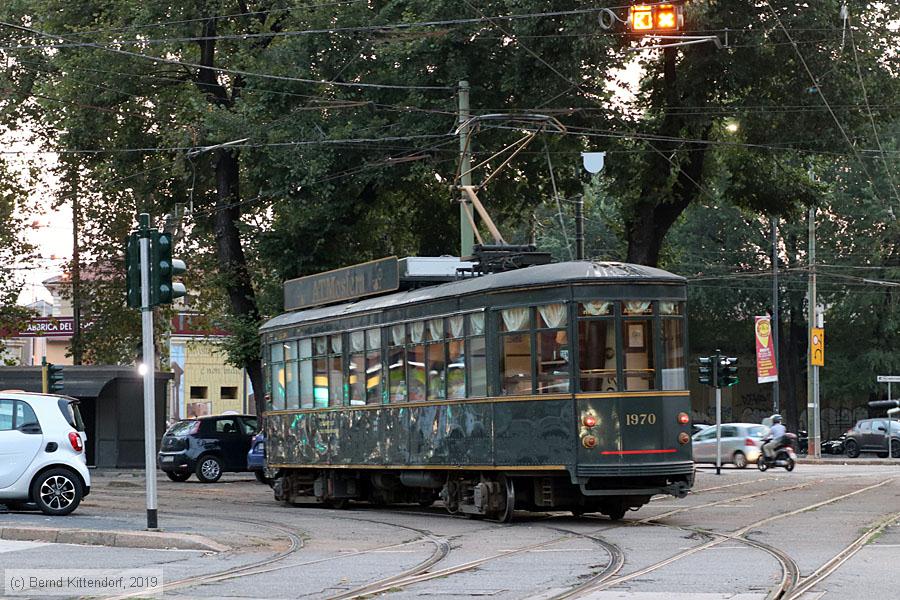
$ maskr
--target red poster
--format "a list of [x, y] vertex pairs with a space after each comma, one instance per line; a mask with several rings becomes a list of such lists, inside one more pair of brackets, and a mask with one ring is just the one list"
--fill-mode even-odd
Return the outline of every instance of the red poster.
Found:
[[756, 350], [758, 383], [776, 382], [778, 380], [777, 367], [775, 363], [774, 344], [773, 338], [771, 334], [771, 320], [769, 316], [757, 316], [755, 319], [755, 328]]

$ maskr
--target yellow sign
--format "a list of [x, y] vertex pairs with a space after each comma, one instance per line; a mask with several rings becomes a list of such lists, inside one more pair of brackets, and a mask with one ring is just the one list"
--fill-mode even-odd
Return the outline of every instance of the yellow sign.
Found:
[[824, 328], [811, 328], [810, 349], [811, 364], [814, 366], [824, 366]]

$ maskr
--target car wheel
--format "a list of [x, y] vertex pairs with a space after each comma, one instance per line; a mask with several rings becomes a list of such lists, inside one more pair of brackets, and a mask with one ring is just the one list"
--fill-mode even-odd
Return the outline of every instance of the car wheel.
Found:
[[260, 470], [256, 470], [258, 471], [254, 471], [254, 476], [255, 474], [256, 480], [260, 483], [270, 485], [270, 479], [266, 476], [264, 471]]
[[38, 508], [45, 514], [55, 516], [61, 516], [69, 514], [77, 508], [83, 498], [83, 489], [79, 479], [71, 470], [58, 468], [44, 472], [35, 479], [31, 489], [32, 497]]
[[748, 461], [746, 457], [742, 452], [739, 451], [734, 453], [733, 460], [734, 466], [738, 469], [743, 469], [747, 467]]
[[900, 458], [900, 440], [891, 440], [891, 457]]
[[858, 443], [855, 440], [849, 439], [845, 441], [844, 446], [845, 453], [848, 458], [856, 458], [860, 455], [860, 451]]
[[219, 480], [222, 474], [222, 464], [220, 459], [212, 455], [207, 455], [200, 458], [195, 471], [197, 478], [203, 483], [213, 483]]
[[171, 480], [175, 482], [184, 482], [189, 478], [191, 474], [190, 472], [184, 473], [178, 472], [166, 471], [166, 476]]

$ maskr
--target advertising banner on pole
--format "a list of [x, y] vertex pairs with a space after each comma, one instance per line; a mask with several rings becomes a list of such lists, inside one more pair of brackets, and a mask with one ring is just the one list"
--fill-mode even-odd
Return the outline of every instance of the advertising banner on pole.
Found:
[[755, 330], [758, 383], [766, 383], [778, 381], [777, 366], [775, 362], [774, 343], [771, 333], [771, 320], [770, 316], [755, 316]]

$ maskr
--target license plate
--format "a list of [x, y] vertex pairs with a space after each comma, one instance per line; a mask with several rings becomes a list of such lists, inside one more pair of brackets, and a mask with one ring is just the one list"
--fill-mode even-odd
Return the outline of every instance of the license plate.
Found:
[[161, 462], [166, 463], [170, 462], [174, 462], [174, 456], [164, 456], [161, 458]]

